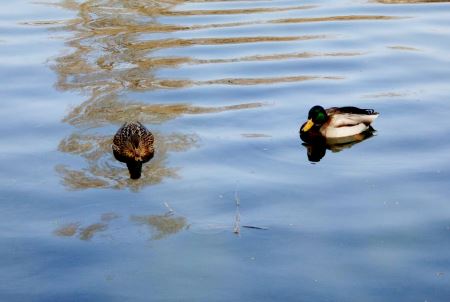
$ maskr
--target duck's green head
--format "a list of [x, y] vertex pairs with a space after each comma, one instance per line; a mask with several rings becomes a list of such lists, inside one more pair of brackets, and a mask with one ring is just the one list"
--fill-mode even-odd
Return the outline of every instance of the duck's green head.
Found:
[[328, 116], [324, 108], [320, 106], [316, 105], [316, 106], [312, 107], [309, 112], [308, 115], [308, 120], [302, 130], [305, 132], [309, 130], [314, 126], [320, 126], [324, 124], [328, 119]]

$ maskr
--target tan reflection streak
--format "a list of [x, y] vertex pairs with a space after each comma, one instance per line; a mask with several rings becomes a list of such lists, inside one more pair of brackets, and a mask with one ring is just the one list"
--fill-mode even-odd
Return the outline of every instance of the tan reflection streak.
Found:
[[414, 51], [421, 51], [418, 49], [413, 47], [403, 46], [389, 46], [388, 48], [396, 50]]
[[236, 27], [253, 25], [270, 24], [295, 23], [305, 23], [322, 22], [345, 21], [353, 21], [376, 20], [382, 20], [401, 19], [405, 17], [386, 16], [368, 15], [350, 15], [348, 16], [338, 16], [326, 17], [304, 18], [295, 18], [283, 19], [269, 20], [251, 21], [241, 22], [219, 23], [215, 24], [193, 25], [189, 27], [179, 30], [192, 30], [213, 28], [217, 28]]
[[111, 222], [111, 221], [116, 219], [119, 218], [119, 215], [113, 212], [109, 212], [107, 213], [103, 213], [101, 216], [101, 221], [107, 223]]
[[59, 2], [55, 2], [39, 1], [32, 1], [33, 4], [40, 4], [44, 5], [55, 6], [70, 10], [78, 10], [80, 7], [80, 3], [79, 3], [75, 0], [60, 0]]
[[[249, 0], [191, 0], [188, 2], [201, 3], [206, 3], [213, 2], [211, 3], [220, 2], [248, 2]], [[266, 2], [269, 0], [251, 0], [253, 2]]]
[[274, 7], [266, 8], [239, 9], [221, 10], [197, 10], [175, 11], [167, 11], [161, 12], [161, 15], [168, 16], [184, 16], [207, 15], [224, 15], [247, 14], [269, 13], [274, 12], [281, 12], [299, 10], [310, 9], [316, 7], [310, 5], [308, 6], [302, 6], [286, 7], [278, 8]]
[[137, 66], [141, 68], [146, 70], [151, 69], [157, 67], [157, 68], [178, 67], [179, 65], [186, 64], [191, 64], [195, 62], [194, 60], [188, 57], [155, 57], [153, 58], [149, 58], [141, 59], [136, 62]]
[[176, 67], [183, 64], [199, 65], [202, 64], [211, 64], [234, 63], [240, 62], [277, 61], [294, 59], [298, 59], [318, 57], [337, 57], [358, 56], [364, 53], [352, 52], [321, 53], [315, 53], [303, 52], [301, 53], [291, 53], [267, 55], [259, 55], [225, 59], [198, 59], [186, 57], [151, 58], [142, 60], [136, 63], [138, 66], [144, 69], [148, 69], [155, 66], [162, 67]]
[[317, 22], [340, 21], [353, 21], [376, 20], [385, 20], [400, 19], [400, 17], [389, 16], [375, 15], [349, 15], [345, 16], [336, 16], [328, 17], [306, 18], [294, 18], [275, 20], [271, 21], [271, 23], [304, 23]]
[[[223, 28], [245, 26], [251, 25], [266, 24], [270, 22], [266, 21], [235, 22], [221, 23], [217, 23], [196, 25], [184, 26], [169, 24], [135, 24], [128, 20], [120, 22], [116, 19], [108, 19], [109, 25], [104, 27], [104, 22], [91, 22], [86, 26], [91, 30], [92, 34], [101, 35], [112, 35], [122, 33], [130, 34], [134, 33], [138, 34], [149, 33], [161, 33], [183, 31], [207, 29], [218, 28]], [[47, 21], [37, 21], [40, 23], [44, 23]], [[32, 24], [36, 26], [40, 24]]]
[[70, 223], [62, 226], [58, 228], [54, 231], [54, 234], [57, 236], [66, 237], [70, 237], [76, 234], [77, 231], [80, 226], [80, 223], [76, 222], [78, 223]]
[[[174, 119], [186, 114], [197, 114], [216, 113], [235, 110], [252, 109], [261, 107], [265, 105], [264, 103], [247, 103], [227, 106], [207, 107], [195, 106], [188, 104], [154, 104], [132, 103], [123, 103], [114, 98], [106, 98], [104, 99], [99, 99], [94, 102], [85, 102], [73, 110], [65, 117], [63, 121], [75, 125], [97, 125], [101, 123], [106, 123], [121, 124], [126, 121], [138, 119], [145, 124], [158, 124], [169, 120]], [[85, 153], [91, 149], [91, 142], [86, 142], [81, 147]], [[63, 141], [65, 147], [64, 152], [70, 152], [70, 146]]]
[[[181, 216], [175, 216], [173, 211], [171, 208], [168, 213], [161, 215], [133, 215], [129, 217], [131, 221], [140, 225], [147, 225], [155, 232], [151, 237], [152, 240], [158, 240], [178, 232], [188, 227], [186, 218]], [[68, 223], [57, 228], [53, 232], [54, 235], [61, 237], [72, 237], [78, 233], [78, 238], [81, 240], [88, 241], [94, 237], [97, 233], [106, 231], [109, 228], [111, 221], [120, 217], [119, 215], [113, 212], [101, 214], [101, 221], [88, 225], [85, 227], [81, 227], [81, 223], [78, 222]], [[108, 238], [113, 238], [109, 233]]]
[[[179, 4], [194, 2], [200, 2], [204, 3], [213, 2], [224, 2], [215, 0], [205, 1], [198, 0], [194, 1], [188, 1], [184, 0], [176, 1], [141, 1], [137, 0], [131, 1], [123, 0], [119, 2], [117, 1], [111, 0], [106, 3], [99, 3], [99, 1], [88, 1], [83, 3], [79, 3], [75, 1], [67, 0], [59, 3], [39, 2], [40, 4], [55, 5], [72, 10], [79, 10], [85, 12], [89, 10], [94, 13], [99, 11], [103, 12], [119, 13], [126, 10], [127, 12], [133, 11], [140, 14], [153, 17], [158, 16], [186, 16], [209, 15], [225, 15], [248, 14], [254, 14], [291, 11], [309, 9], [316, 7], [312, 5], [293, 6], [287, 7], [271, 7], [259, 8], [237, 9], [223, 9], [219, 10], [215, 9], [207, 10], [185, 10], [173, 11], [172, 8]], [[118, 2], [122, 7], [117, 7]]]
[[246, 37], [224, 38], [209, 38], [187, 39], [172, 39], [154, 40], [138, 43], [128, 45], [131, 49], [140, 50], [158, 49], [163, 48], [185, 47], [195, 45], [215, 45], [238, 44], [251, 43], [274, 42], [287, 42], [301, 40], [323, 39], [327, 37], [323, 35], [313, 35], [309, 36], [303, 36], [281, 37], [272, 36], [258, 37]]
[[[385, 16], [344, 16], [313, 18], [287, 19], [277, 20], [269, 20], [212, 24], [203, 24], [187, 26], [168, 24], [162, 24], [151, 22], [142, 22], [130, 17], [130, 13], [145, 16], [154, 17], [160, 15], [188, 15], [217, 14], [234, 14], [239, 13], [243, 14], [268, 12], [273, 11], [285, 11], [310, 8], [314, 6], [300, 6], [280, 8], [263, 8], [236, 10], [213, 10], [191, 11], [180, 11], [174, 12], [170, 10], [170, 4], [156, 5], [150, 6], [143, 2], [134, 3], [129, 1], [123, 1], [119, 4], [123, 7], [109, 7], [105, 5], [100, 6], [95, 5], [95, 1], [91, 3], [85, 3], [76, 8], [80, 13], [80, 18], [77, 24], [90, 31], [83, 34], [96, 35], [113, 35], [121, 33], [127, 34], [140, 33], [165, 32], [170, 32], [214, 28], [220, 28], [272, 23], [318, 22], [324, 21], [358, 20], [371, 19], [390, 18]], [[50, 21], [38, 21], [33, 24], [45, 24]], [[110, 0], [109, 5], [112, 6], [116, 3]], [[173, 4], [184, 3], [184, 1], [179, 1]], [[69, 5], [73, 10], [73, 4]], [[77, 26], [74, 23], [70, 26]]]
[[128, 88], [136, 90], [165, 89], [185, 88], [193, 86], [215, 85], [219, 84], [226, 85], [238, 85], [247, 86], [251, 85], [272, 84], [294, 82], [299, 82], [315, 80], [341, 80], [345, 77], [329, 76], [291, 76], [289, 77], [267, 78], [227, 78], [201, 81], [179, 80], [152, 80], [148, 81], [145, 79], [140, 80], [139, 83], [128, 87]]
[[107, 229], [108, 225], [103, 223], [94, 223], [81, 230], [80, 235], [80, 239], [83, 240], [90, 240], [96, 233], [104, 231]]
[[384, 4], [405, 4], [422, 3], [439, 3], [450, 2], [450, 0], [374, 0], [377, 2]]
[[96, 135], [89, 135], [77, 133], [72, 133], [69, 137], [62, 140], [58, 146], [58, 150], [62, 152], [80, 155], [90, 161], [96, 161], [100, 159], [107, 151], [108, 153], [112, 143], [112, 137], [104, 137]]
[[[340, 80], [344, 79], [343, 77], [325, 76], [289, 76], [291, 77], [268, 78], [227, 78], [211, 80], [201, 81], [179, 80], [151, 80], [143, 79], [138, 82], [140, 83], [127, 87], [136, 90], [163, 89], [185, 88], [192, 86], [217, 85], [217, 84], [228, 85], [241, 85], [246, 86], [251, 85], [272, 84], [292, 82], [300, 82], [314, 80]], [[222, 107], [218, 107], [220, 111]]]
[[[206, 81], [180, 80], [174, 79], [157, 79], [147, 72], [159, 68], [177, 67], [183, 64], [210, 64], [259, 61], [284, 60], [299, 58], [308, 58], [318, 56], [352, 56], [361, 55], [361, 53], [326, 53], [322, 54], [306, 53], [294, 53], [292, 54], [282, 54], [262, 56], [250, 56], [239, 58], [202, 60], [185, 57], [140, 59], [136, 62], [136, 66], [128, 69], [114, 69], [112, 64], [110, 69], [110, 62], [102, 57], [97, 60], [97, 64], [103, 69], [95, 70], [83, 60], [75, 60], [79, 56], [75, 54], [60, 58], [60, 63], [53, 68], [58, 69], [59, 78], [57, 87], [63, 90], [72, 89], [86, 89], [100, 87], [113, 91], [125, 87], [134, 90], [179, 89], [195, 86], [221, 83], [224, 84], [231, 84], [241, 82], [246, 84], [252, 83], [279, 82], [305, 80], [305, 77], [299, 77], [289, 78], [282, 80], [259, 80], [221, 79]], [[104, 105], [102, 109], [106, 113], [113, 110]]]
[[240, 135], [244, 136], [242, 137], [249, 138], [269, 138], [273, 136], [261, 133], [244, 133]]
[[261, 20], [259, 21], [255, 21], [237, 22], [219, 23], [215, 23], [198, 25], [194, 25], [190, 26], [189, 30], [209, 29], [220, 28], [238, 27], [243, 26], [256, 25], [260, 25], [269, 23], [269, 22], [265, 20]]
[[282, 83], [295, 82], [299, 82], [313, 80], [340, 80], [344, 78], [340, 77], [334, 77], [326, 76], [328, 77], [308, 76], [290, 76], [292, 77], [269, 78], [234, 78], [214, 80], [198, 82], [195, 82], [200, 85], [222, 84], [229, 85], [252, 85], [271, 84]]
[[19, 24], [24, 25], [40, 26], [57, 25], [67, 25], [67, 20], [44, 20], [42, 21], [33, 21], [19, 22]]
[[363, 97], [368, 98], [389, 98], [402, 97], [408, 95], [407, 93], [388, 92], [387, 92], [383, 93], [375, 94], [368, 94], [363, 96]]
[[258, 61], [270, 61], [285, 60], [302, 58], [323, 57], [331, 56], [333, 57], [357, 56], [363, 53], [349, 53], [351, 52], [345, 53], [344, 52], [338, 53], [312, 53], [304, 52], [302, 53], [290, 53], [284, 54], [264, 55], [248, 56], [239, 58], [223, 59], [214, 59], [206, 60], [196, 59], [192, 59], [190, 63], [193, 64], [200, 64], [223, 63], [233, 63], [237, 62]]
[[384, 20], [401, 19], [405, 17], [371, 15], [350, 15], [348, 16], [316, 17], [317, 18], [296, 18], [272, 20], [249, 21], [241, 22], [218, 23], [183, 26], [168, 24], [134, 24], [129, 20], [121, 20], [118, 18], [107, 20], [112, 23], [105, 27], [105, 23], [97, 22], [95, 23], [91, 22], [88, 27], [92, 29], [93, 33], [109, 35], [121, 33], [140, 33], [163, 32], [171, 32], [203, 29], [235, 27], [264, 24], [291, 23], [307, 23], [318, 22], [341, 21], [353, 21], [376, 20]]
[[54, 168], [62, 178], [63, 184], [67, 187], [73, 190], [87, 189], [94, 188], [105, 188], [109, 187], [109, 183], [107, 181], [98, 178], [94, 176], [90, 175], [88, 171], [81, 171], [73, 170], [63, 165], [58, 165]]
[[[148, 23], [142, 24], [135, 24], [134, 20], [122, 19], [118, 17], [112, 19], [111, 17], [99, 18], [93, 21], [86, 23], [85, 27], [90, 29], [90, 34], [99, 35], [113, 35], [121, 33], [127, 34], [160, 33], [183, 31], [219, 28], [237, 27], [254, 25], [292, 23], [310, 23], [314, 22], [347, 21], [380, 20], [400, 19], [403, 17], [381, 16], [374, 16], [370, 15], [366, 16], [339, 16], [329, 17], [307, 18], [297, 18], [270, 20], [248, 21], [238, 22], [218, 23], [184, 26], [169, 24]], [[35, 21], [26, 23], [27, 24], [37, 25], [64, 24], [62, 21]]]
[[107, 27], [102, 26], [99, 22], [89, 24], [90, 29], [91, 29], [93, 34], [100, 35], [112, 35], [122, 33], [130, 34], [135, 33], [161, 33], [183, 31], [195, 29], [194, 27], [188, 26], [167, 25], [161, 24], [140, 25], [130, 24], [118, 24], [117, 20], [114, 20], [114, 23]]
[[137, 216], [131, 215], [130, 220], [142, 225], [147, 225], [152, 228], [156, 233], [152, 235], [151, 239], [158, 240], [163, 238], [169, 235], [174, 234], [178, 232], [187, 226], [186, 218], [182, 217], [169, 215], [159, 215]]

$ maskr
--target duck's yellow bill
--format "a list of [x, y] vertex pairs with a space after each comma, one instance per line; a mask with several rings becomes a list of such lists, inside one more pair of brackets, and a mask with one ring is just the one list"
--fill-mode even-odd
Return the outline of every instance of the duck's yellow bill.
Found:
[[312, 120], [310, 119], [309, 119], [303, 128], [303, 131], [306, 132], [312, 128], [314, 124]]

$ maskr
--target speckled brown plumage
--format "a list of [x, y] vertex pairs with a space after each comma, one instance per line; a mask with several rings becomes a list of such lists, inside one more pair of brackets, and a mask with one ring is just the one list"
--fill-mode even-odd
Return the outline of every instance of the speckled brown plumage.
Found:
[[137, 179], [141, 177], [142, 164], [148, 162], [154, 155], [154, 146], [153, 148], [154, 139], [153, 134], [143, 125], [139, 122], [127, 122], [118, 130], [114, 137], [112, 147], [115, 158], [119, 161], [126, 163], [130, 173], [130, 177], [133, 179]]

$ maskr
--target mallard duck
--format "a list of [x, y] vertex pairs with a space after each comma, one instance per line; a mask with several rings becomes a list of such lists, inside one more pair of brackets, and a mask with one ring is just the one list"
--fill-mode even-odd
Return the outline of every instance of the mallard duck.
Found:
[[126, 122], [117, 132], [114, 137], [112, 147], [114, 156], [118, 161], [126, 163], [130, 174], [130, 179], [139, 179], [141, 175], [142, 164], [148, 162], [154, 155], [154, 149], [153, 145], [154, 139], [153, 134], [143, 125], [139, 122]]
[[300, 129], [300, 136], [302, 140], [309, 143], [318, 141], [323, 142], [331, 139], [335, 139], [347, 137], [351, 137], [371, 129], [370, 124], [380, 115], [372, 109], [362, 109], [355, 107], [334, 107], [326, 109], [320, 106], [314, 106], [309, 110], [308, 117], [308, 121], [303, 124]]

